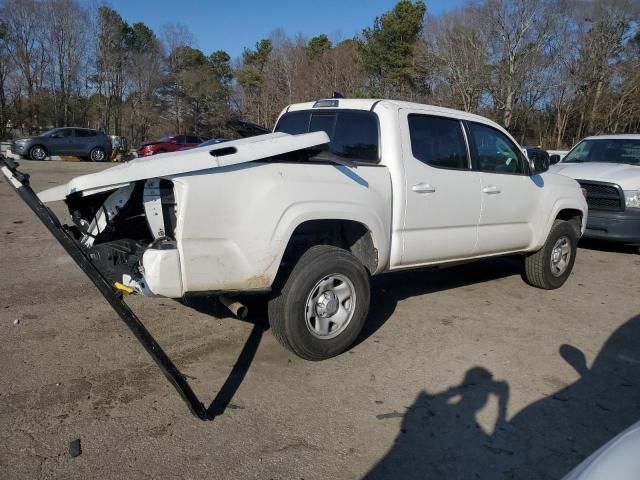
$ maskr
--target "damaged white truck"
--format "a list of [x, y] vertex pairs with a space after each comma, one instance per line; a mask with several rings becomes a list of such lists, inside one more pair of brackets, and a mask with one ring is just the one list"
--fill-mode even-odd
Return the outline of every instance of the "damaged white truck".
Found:
[[[418, 267], [444, 265], [499, 255], [522, 255], [526, 279], [537, 288], [558, 289], [569, 276], [576, 257], [576, 243], [586, 227], [587, 205], [578, 182], [566, 177], [545, 172], [548, 165], [532, 165], [514, 139], [500, 126], [480, 116], [444, 108], [386, 100], [331, 99], [292, 105], [283, 110], [271, 134], [137, 160], [97, 173], [78, 177], [65, 184], [39, 193], [37, 202], [66, 201], [73, 226], [60, 226], [84, 257], [116, 293], [126, 291], [177, 298], [192, 294], [263, 293], [268, 304], [269, 321], [274, 335], [284, 346], [305, 359], [320, 360], [340, 354], [353, 343], [365, 323], [370, 301], [370, 277], [381, 273]], [[17, 190], [28, 185], [28, 179], [7, 159], [1, 168]]]

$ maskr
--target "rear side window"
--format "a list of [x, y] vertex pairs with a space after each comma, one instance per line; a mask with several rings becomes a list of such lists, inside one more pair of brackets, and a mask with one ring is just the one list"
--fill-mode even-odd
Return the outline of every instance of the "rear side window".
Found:
[[458, 120], [447, 118], [415, 114], [408, 114], [408, 121], [412, 153], [415, 158], [433, 167], [452, 169], [469, 169], [469, 164], [466, 145], [461, 124]]
[[187, 136], [186, 138], [187, 142], [185, 143], [200, 143], [200, 141], [199, 137], [195, 136]]
[[174, 137], [176, 143], [182, 144], [187, 143], [186, 141], [186, 137], [181, 135]]
[[299, 134], [318, 131], [325, 131], [330, 138], [329, 151], [338, 156], [361, 162], [374, 163], [378, 162], [379, 137], [377, 117], [372, 112], [356, 110], [324, 110], [318, 111], [312, 111], [308, 110], [284, 113], [273, 131], [294, 134]]
[[83, 129], [76, 129], [74, 134], [78, 137], [91, 137], [96, 136], [96, 132], [91, 130]]

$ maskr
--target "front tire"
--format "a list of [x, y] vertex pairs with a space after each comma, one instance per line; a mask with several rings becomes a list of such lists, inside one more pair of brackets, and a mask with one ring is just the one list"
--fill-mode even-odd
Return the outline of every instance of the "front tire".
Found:
[[36, 161], [44, 161], [47, 156], [47, 152], [43, 146], [39, 145], [34, 145], [36, 146], [31, 147], [29, 151], [29, 158]]
[[304, 359], [316, 361], [333, 357], [342, 353], [352, 345], [363, 328], [368, 312], [370, 300], [369, 275], [363, 265], [350, 253], [334, 246], [321, 245], [312, 247], [303, 254], [286, 278], [280, 292], [269, 302], [268, 311], [269, 322], [274, 335], [281, 344], [294, 353]]
[[576, 258], [577, 246], [577, 232], [573, 225], [566, 221], [556, 220], [542, 249], [525, 257], [525, 277], [528, 283], [536, 287], [549, 290], [559, 288], [564, 284], [571, 273]]
[[98, 147], [91, 150], [89, 155], [89, 159], [93, 162], [101, 162], [105, 161], [106, 157], [106, 154], [104, 149]]

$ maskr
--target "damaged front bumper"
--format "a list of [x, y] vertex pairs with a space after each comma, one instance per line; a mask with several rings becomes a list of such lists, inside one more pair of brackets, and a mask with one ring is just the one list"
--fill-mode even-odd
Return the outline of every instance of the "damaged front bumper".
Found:
[[[44, 205], [30, 186], [29, 175], [19, 171], [17, 163], [0, 155], [0, 169], [9, 183], [76, 263], [89, 278], [127, 326], [159, 367], [167, 379], [174, 387], [196, 417], [203, 420], [213, 419], [211, 415], [192, 390], [185, 377], [177, 368], [123, 299], [123, 288], [107, 278], [96, 266], [87, 249], [78, 239], [76, 229], [67, 225], [62, 225], [54, 213]], [[172, 269], [175, 261], [170, 255], [163, 256], [161, 252], [172, 251], [163, 247], [155, 249], [148, 249], [161, 255], [151, 264], [158, 265], [159, 275], [167, 268]]]

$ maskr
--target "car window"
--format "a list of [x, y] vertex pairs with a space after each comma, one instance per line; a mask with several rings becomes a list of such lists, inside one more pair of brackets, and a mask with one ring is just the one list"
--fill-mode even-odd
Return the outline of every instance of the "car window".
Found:
[[378, 161], [379, 136], [377, 118], [372, 112], [355, 110], [327, 110], [313, 111], [308, 110], [284, 113], [273, 131], [294, 134], [299, 134], [318, 131], [325, 131], [331, 140], [327, 148], [334, 154], [346, 158], [363, 162], [374, 163]]
[[95, 134], [93, 131], [84, 129], [75, 129], [75, 136], [78, 137], [88, 137], [95, 136]]
[[67, 128], [63, 129], [60, 129], [54, 132], [51, 136], [51, 137], [56, 138], [67, 138], [72, 136], [73, 129]]
[[447, 118], [415, 114], [408, 114], [408, 121], [412, 153], [415, 158], [433, 167], [453, 169], [469, 169], [469, 164], [466, 145], [461, 124], [458, 120]]
[[640, 165], [640, 140], [628, 139], [588, 139], [581, 142], [569, 152], [562, 162], [567, 163], [597, 162], [626, 163], [636, 165]]
[[522, 154], [515, 144], [506, 136], [501, 132], [488, 126], [476, 123], [470, 122], [469, 127], [476, 151], [477, 157], [478, 167], [481, 171], [495, 173], [524, 174], [526, 170], [524, 159]]
[[186, 137], [182, 135], [181, 135], [174, 137], [176, 142], [177, 143], [182, 144], [187, 143], [186, 141]]
[[336, 113], [326, 113], [312, 114], [308, 132], [325, 131], [331, 140], [333, 136], [336, 118]]
[[199, 137], [195, 136], [187, 136], [186, 139], [186, 143], [192, 143], [196, 144], [201, 142], [200, 141]]
[[333, 153], [345, 158], [374, 162], [378, 160], [378, 128], [376, 119], [374, 115], [364, 114], [360, 112], [338, 112], [334, 134], [331, 141], [331, 149]]
[[294, 134], [292, 135], [306, 133], [309, 131], [309, 123], [311, 112], [307, 110], [303, 111], [289, 112], [282, 115], [273, 131]]

